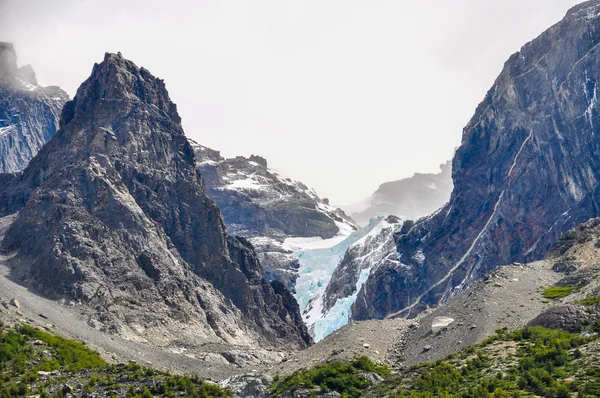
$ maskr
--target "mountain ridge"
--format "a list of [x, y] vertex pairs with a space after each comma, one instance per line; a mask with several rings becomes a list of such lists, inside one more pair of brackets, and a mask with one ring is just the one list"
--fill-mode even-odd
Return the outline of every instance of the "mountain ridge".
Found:
[[[600, 69], [597, 45], [600, 40], [600, 2], [591, 0], [568, 11], [566, 17], [512, 56], [465, 128], [462, 142], [453, 161], [453, 174], [454, 189], [449, 203], [437, 212], [414, 223], [406, 223], [396, 237], [397, 249], [405, 268], [389, 267], [376, 269], [364, 286], [353, 312], [357, 319], [380, 318], [392, 315], [411, 315], [449, 298], [499, 265], [514, 262], [531, 261], [541, 257], [561, 233], [598, 214], [597, 202], [600, 178], [595, 171], [600, 160], [598, 144], [593, 139], [599, 125], [596, 95]], [[413, 259], [419, 250], [425, 255], [425, 264], [420, 264]], [[363, 302], [373, 304], [368, 309]]]
[[147, 339], [169, 344], [177, 339], [268, 346], [289, 345], [303, 347], [312, 342], [301, 322], [298, 308], [281, 287], [267, 282], [251, 244], [241, 238], [227, 237], [220, 211], [206, 193], [196, 169], [194, 152], [184, 134], [176, 107], [171, 101], [163, 81], [118, 54], [106, 53], [103, 62], [94, 66], [91, 76], [79, 88], [76, 97], [63, 108], [60, 129], [20, 175], [13, 178], [9, 187], [0, 187], [0, 197], [7, 198], [1, 215], [19, 212], [0, 245], [5, 253], [13, 253], [14, 277], [51, 297], [81, 302], [90, 308], [89, 322], [110, 333], [136, 333]]

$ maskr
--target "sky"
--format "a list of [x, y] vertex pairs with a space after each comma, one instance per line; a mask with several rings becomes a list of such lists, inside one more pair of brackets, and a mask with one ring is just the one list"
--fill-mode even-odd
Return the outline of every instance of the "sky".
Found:
[[32, 64], [42, 85], [59, 85], [73, 97], [79, 85], [88, 77], [95, 62], [101, 62], [105, 52], [119, 52], [165, 81], [172, 99], [178, 106], [186, 135], [228, 157], [262, 155], [281, 175], [302, 181], [335, 204], [350, 204], [368, 197], [381, 183], [411, 176], [414, 172], [436, 172], [460, 144], [463, 129], [511, 54], [562, 18], [576, 0], [301, 0], [0, 0], [0, 41], [14, 42], [21, 65]]

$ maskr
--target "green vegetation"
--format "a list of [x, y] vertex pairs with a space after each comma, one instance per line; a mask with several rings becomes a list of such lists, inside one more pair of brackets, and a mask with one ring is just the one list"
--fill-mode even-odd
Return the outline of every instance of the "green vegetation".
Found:
[[[528, 328], [509, 333], [503, 329], [497, 330], [495, 335], [480, 344], [468, 348], [459, 353], [433, 363], [418, 365], [391, 376], [385, 367], [377, 367], [365, 358], [352, 362], [334, 362], [309, 370], [304, 370], [276, 382], [271, 387], [272, 396], [300, 389], [320, 389], [324, 391], [336, 391], [346, 397], [431, 398], [435, 397], [454, 398], [494, 398], [515, 397], [580, 398], [600, 396], [600, 353], [596, 347], [597, 334], [600, 330], [599, 321], [588, 330], [596, 333], [583, 336], [559, 330], [551, 330], [539, 327]], [[386, 379], [373, 387], [359, 374], [363, 372], [376, 372]]]
[[319, 366], [311, 370], [303, 370], [281, 380], [276, 381], [271, 387], [271, 392], [275, 397], [286, 391], [295, 391], [299, 389], [314, 389], [318, 387], [323, 391], [336, 391], [344, 397], [360, 397], [365, 390], [372, 385], [362, 374], [369, 373], [374, 373], [382, 377], [389, 377], [390, 371], [386, 366], [374, 364], [368, 357], [359, 357], [351, 362], [347, 362], [335, 361], [331, 363]]
[[62, 397], [77, 385], [82, 386], [84, 391], [88, 393], [94, 392], [98, 396], [126, 396], [130, 398], [166, 397], [183, 396], [196, 398], [205, 397], [230, 397], [231, 393], [215, 385], [204, 382], [196, 376], [173, 375], [167, 372], [160, 372], [134, 363], [114, 365], [107, 364], [98, 354], [77, 341], [63, 338], [25, 325], [15, 328], [5, 328], [0, 323], [0, 398], [18, 397], [37, 394], [41, 397]]
[[545, 298], [550, 299], [562, 298], [567, 296], [573, 293], [573, 289], [574, 290], [572, 286], [567, 286], [559, 287], [553, 286], [555, 287], [550, 287], [544, 290], [542, 294]]
[[600, 303], [600, 296], [592, 296], [584, 299], [575, 301], [576, 304], [586, 305], [589, 306], [594, 305]]
[[502, 330], [497, 331], [496, 335], [481, 344], [465, 350], [455, 358], [448, 358], [442, 361], [420, 365], [387, 380], [374, 388], [371, 396], [409, 397], [413, 398], [430, 397], [462, 397], [482, 398], [539, 396], [553, 398], [567, 398], [576, 393], [578, 397], [595, 397], [600, 395], [600, 370], [598, 366], [598, 358], [585, 358], [581, 350], [596, 337], [587, 338], [560, 330], [551, 330], [538, 327], [522, 329], [509, 334]]

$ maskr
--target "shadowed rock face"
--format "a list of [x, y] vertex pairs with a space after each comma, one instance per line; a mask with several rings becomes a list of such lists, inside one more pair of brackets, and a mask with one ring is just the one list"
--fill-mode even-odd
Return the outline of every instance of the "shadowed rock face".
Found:
[[415, 312], [449, 298], [499, 265], [516, 261], [523, 262], [541, 258], [561, 233], [586, 220], [599, 215], [600, 184], [600, 120], [597, 101], [600, 79], [600, 1], [592, 1], [581, 4], [570, 10], [564, 20], [552, 27], [511, 57], [464, 131], [462, 143], [453, 161], [454, 189], [449, 203], [433, 215], [420, 220], [413, 225], [406, 223], [396, 238], [401, 264], [379, 268], [373, 272], [361, 291], [353, 309], [354, 319], [378, 318]]
[[20, 176], [7, 181], [8, 190], [0, 188], [0, 198], [5, 199], [1, 214], [21, 211], [1, 244], [4, 251], [16, 251], [19, 264], [30, 263], [29, 274], [34, 287], [52, 297], [79, 300], [122, 322], [147, 328], [171, 323], [175, 329], [186, 323], [199, 337], [241, 344], [287, 345], [302, 348], [311, 342], [301, 321], [298, 306], [264, 279], [264, 273], [251, 245], [243, 239], [227, 237], [221, 213], [207, 194], [196, 170], [194, 152], [183, 132], [175, 104], [171, 102], [163, 81], [117, 54], [106, 54], [104, 61], [94, 66], [91, 77], [81, 85], [75, 98], [64, 106], [60, 129]]
[[0, 42], [0, 173], [10, 173], [19, 171], [25, 168], [29, 162], [46, 142], [53, 136], [58, 128], [61, 109], [68, 99], [68, 95], [57, 87], [51, 87], [43, 88], [38, 85], [33, 69], [29, 66], [18, 68], [17, 63], [17, 56], [12, 44]]

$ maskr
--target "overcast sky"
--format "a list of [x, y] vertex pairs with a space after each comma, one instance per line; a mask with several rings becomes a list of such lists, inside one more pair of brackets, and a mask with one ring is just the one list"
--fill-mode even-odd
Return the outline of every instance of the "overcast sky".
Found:
[[80, 83], [88, 77], [94, 63], [102, 60], [104, 52], [118, 52], [165, 80], [173, 101], [178, 105], [187, 136], [228, 156], [259, 154], [267, 158], [271, 167], [285, 176], [301, 180], [337, 204], [348, 204], [367, 197], [381, 183], [409, 176], [416, 172], [435, 172], [460, 143], [461, 132], [510, 55], [560, 19], [577, 0], [210, 0], [0, 0], [0, 41], [14, 41], [21, 64], [33, 64], [41, 84], [62, 86], [72, 97]]

